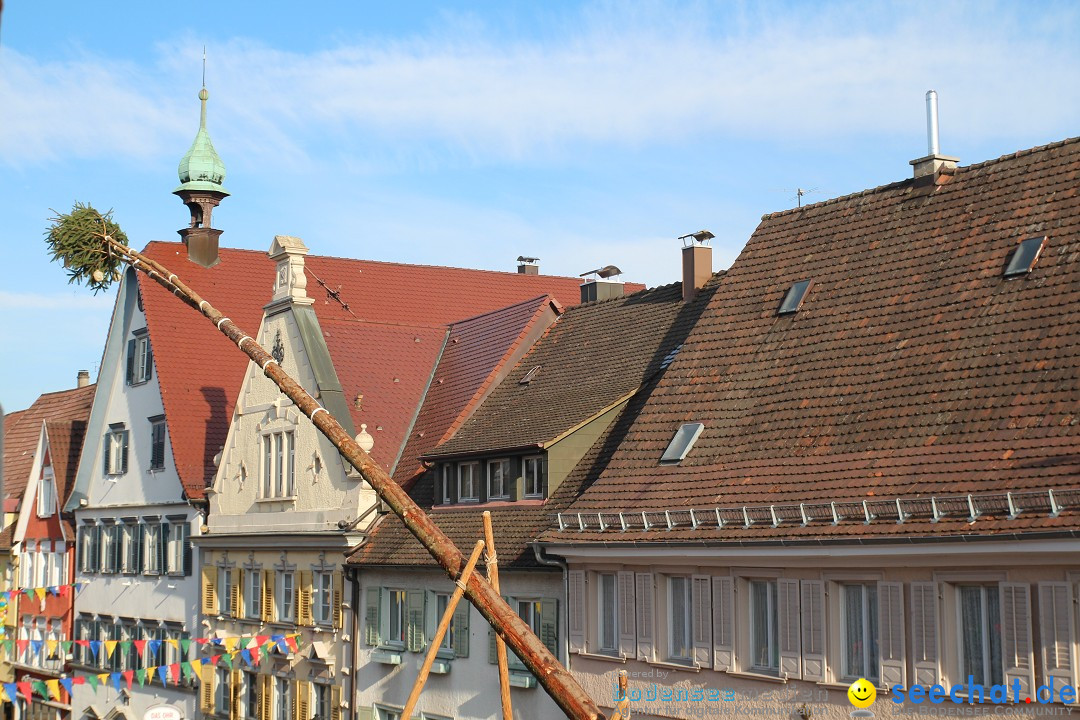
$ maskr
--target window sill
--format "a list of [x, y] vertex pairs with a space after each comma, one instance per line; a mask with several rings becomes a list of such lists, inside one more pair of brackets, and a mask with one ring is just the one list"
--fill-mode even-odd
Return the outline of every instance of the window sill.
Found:
[[753, 671], [727, 671], [727, 674], [736, 677], [765, 681], [781, 684], [785, 684], [788, 682], [787, 678]]
[[649, 664], [653, 666], [691, 672], [700, 672], [702, 668], [695, 664], [684, 664], [672, 661], [650, 661]]
[[436, 657], [430, 668], [430, 673], [444, 675], [450, 673], [452, 666], [451, 660], [449, 659], [440, 658]]
[[290, 495], [292, 496], [272, 497], [255, 498], [255, 502], [268, 504], [277, 503], [288, 503], [297, 501], [298, 497], [297, 495]]
[[624, 656], [609, 654], [584, 651], [576, 651], [577, 655], [584, 658], [618, 663], [623, 664], [627, 662], [628, 658]]
[[403, 658], [403, 651], [396, 650], [388, 648], [381, 648], [373, 651], [371, 658], [372, 662], [388, 665], [401, 665]]
[[537, 687], [537, 679], [531, 674], [514, 671], [509, 672], [509, 686], [525, 689], [533, 689]]

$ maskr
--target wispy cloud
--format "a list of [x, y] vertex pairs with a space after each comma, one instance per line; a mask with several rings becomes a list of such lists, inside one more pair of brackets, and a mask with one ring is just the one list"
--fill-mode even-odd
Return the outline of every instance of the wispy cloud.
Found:
[[[1079, 23], [1076, 7], [975, 4], [850, 6], [820, 9], [797, 5], [740, 6], [720, 12], [662, 4], [628, 13], [621, 4], [592, 6], [533, 37], [507, 37], [494, 28], [463, 22], [441, 32], [392, 42], [366, 39], [316, 53], [299, 53], [238, 38], [214, 49], [214, 133], [242, 156], [262, 154], [299, 164], [331, 142], [340, 158], [429, 152], [489, 162], [568, 156], [581, 144], [630, 147], [720, 135], [756, 140], [837, 142], [852, 136], [871, 137], [907, 132], [921, 124], [920, 94], [932, 86], [941, 92], [943, 123], [971, 137], [988, 137], [1020, 127], [1031, 133], [1067, 134], [1080, 116], [1077, 68], [1080, 50], [1073, 42], [1046, 42], [1048, 36], [1073, 37]], [[136, 71], [99, 57], [45, 65], [6, 49], [0, 95], [7, 119], [0, 155], [9, 164], [65, 154], [122, 153], [136, 156], [161, 151], [163, 138], [190, 129], [196, 109], [162, 96], [196, 61], [189, 42], [163, 44], [157, 66]]]

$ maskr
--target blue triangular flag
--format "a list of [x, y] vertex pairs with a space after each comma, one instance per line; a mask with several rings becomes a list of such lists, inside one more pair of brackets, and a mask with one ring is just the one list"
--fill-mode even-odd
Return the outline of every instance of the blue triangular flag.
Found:
[[98, 655], [100, 650], [101, 645], [101, 641], [90, 641], [89, 645], [96, 659]]
[[73, 678], [60, 678], [60, 682], [70, 696], [73, 690], [74, 680]]
[[36, 655], [40, 652], [44, 641], [38, 640], [33, 640], [30, 642], [32, 653]]
[[164, 665], [160, 665], [157, 669], [158, 674], [161, 680], [163, 685], [168, 685], [168, 666]]
[[54, 596], [58, 596], [59, 594], [58, 587], [56, 586], [50, 586], [47, 588], [49, 593]]
[[121, 691], [121, 679], [122, 681], [121, 673], [117, 672], [113, 672], [110, 677], [117, 692]]
[[160, 640], [153, 639], [153, 640], [148, 641], [148, 646], [150, 654], [156, 656], [161, 644]]
[[240, 653], [243, 660], [247, 663], [249, 667], [254, 665], [253, 660], [250, 650], [245, 649]]
[[4, 683], [3, 687], [9, 699], [13, 704], [17, 702], [17, 687], [15, 683]]

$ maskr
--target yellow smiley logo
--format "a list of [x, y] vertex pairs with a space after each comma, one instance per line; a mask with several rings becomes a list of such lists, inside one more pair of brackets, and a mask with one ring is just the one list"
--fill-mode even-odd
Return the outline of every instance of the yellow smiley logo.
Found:
[[854, 707], [861, 709], [865, 709], [874, 703], [876, 699], [876, 689], [873, 684], [865, 679], [861, 678], [851, 684], [848, 690], [848, 696], [849, 700]]

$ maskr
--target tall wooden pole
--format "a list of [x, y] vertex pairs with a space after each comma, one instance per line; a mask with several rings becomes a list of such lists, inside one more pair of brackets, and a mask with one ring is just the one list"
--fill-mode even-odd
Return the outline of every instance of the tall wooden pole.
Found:
[[[465, 563], [464, 555], [433, 521], [383, 469], [374, 463], [331, 414], [286, 373], [263, 347], [162, 265], [142, 254], [105, 236], [103, 240], [108, 250], [170, 291], [179, 299], [204, 315], [272, 380], [334, 445], [452, 578], [460, 576]], [[482, 576], [474, 573], [469, 578], [465, 594], [481, 614], [516, 653], [566, 715], [573, 720], [605, 720], [599, 708], [541, 641]]]
[[[500, 692], [503, 720], [512, 720], [512, 712], [507, 659], [505, 642], [500, 635], [496, 635], [496, 650], [498, 667]], [[491, 513], [485, 510], [482, 515], [483, 519], [485, 543], [487, 550], [485, 554], [489, 583], [496, 593], [500, 592], [498, 569], [498, 561], [493, 536]]]

